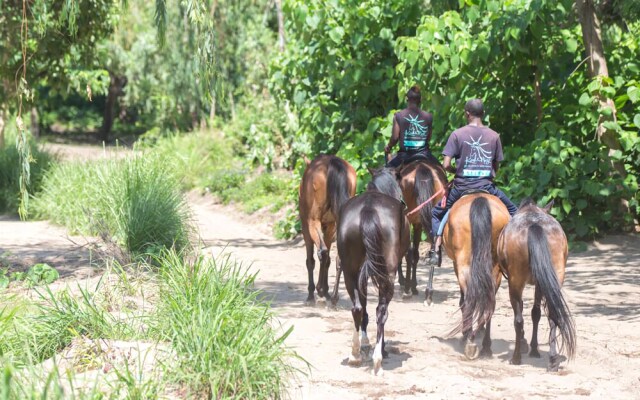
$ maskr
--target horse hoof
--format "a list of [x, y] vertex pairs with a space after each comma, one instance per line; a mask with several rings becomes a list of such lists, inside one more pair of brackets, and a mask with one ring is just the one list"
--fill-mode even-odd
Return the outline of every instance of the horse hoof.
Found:
[[547, 371], [550, 372], [557, 372], [559, 369], [559, 364], [560, 364], [558, 355], [554, 357], [550, 357], [549, 360], [549, 364], [547, 368]]
[[374, 370], [373, 368], [372, 374], [377, 377], [381, 377], [384, 375], [384, 371], [381, 366], [381, 360], [378, 364], [377, 360], [375, 363], [374, 361]]
[[483, 348], [480, 353], [480, 358], [492, 358], [493, 354], [491, 349], [489, 348]]
[[411, 299], [413, 295], [411, 293], [403, 292], [402, 295], [402, 299], [404, 300]]
[[414, 287], [414, 288], [411, 289], [412, 294], [414, 295], [418, 295], [419, 293], [418, 289]]
[[529, 356], [533, 358], [540, 358], [541, 356], [537, 349], [533, 349], [533, 347], [529, 353]]
[[362, 363], [362, 359], [360, 355], [356, 356], [352, 355], [349, 356], [348, 365], [351, 366], [360, 366]]
[[521, 363], [521, 358], [519, 357], [515, 357], [515, 354], [514, 357], [508, 362], [512, 365], [520, 365]]
[[305, 302], [305, 304], [308, 306], [314, 306], [316, 301], [315, 302], [315, 298], [313, 296], [309, 296]]
[[327, 299], [324, 297], [318, 297], [318, 299], [316, 301], [317, 304], [322, 305], [326, 304], [327, 303]]
[[479, 357], [479, 351], [477, 345], [474, 343], [467, 343], [465, 346], [464, 353], [466, 357], [469, 360], [473, 360]]
[[423, 304], [426, 307], [430, 307], [432, 305], [431, 301], [429, 301], [428, 299], [424, 301]]

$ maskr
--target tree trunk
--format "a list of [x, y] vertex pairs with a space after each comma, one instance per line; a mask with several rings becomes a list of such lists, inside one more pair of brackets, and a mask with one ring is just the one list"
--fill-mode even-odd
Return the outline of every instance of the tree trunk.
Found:
[[282, 0], [275, 0], [276, 9], [277, 13], [278, 27], [278, 38], [279, 48], [280, 52], [284, 52], [285, 48], [285, 37], [284, 20], [282, 8]]
[[[576, 4], [578, 15], [582, 30], [584, 44], [588, 61], [588, 71], [589, 75], [592, 79], [609, 77], [608, 70], [601, 37], [601, 32], [600, 23], [598, 18], [593, 0], [576, 0]], [[609, 160], [605, 160], [618, 172], [623, 179], [627, 176], [623, 162], [612, 160], [611, 155], [617, 150], [622, 150], [615, 130], [607, 129], [603, 124], [608, 120], [616, 121], [616, 110], [614, 102], [610, 99], [600, 94], [597, 97], [601, 109], [609, 108], [612, 112], [610, 117], [600, 114], [596, 130], [597, 138], [609, 148]], [[629, 205], [627, 199], [621, 199], [619, 214], [624, 214], [629, 213]]]
[[36, 107], [32, 107], [30, 113], [31, 131], [32, 136], [37, 139], [40, 137], [39, 116]]
[[5, 138], [4, 134], [5, 128], [5, 112], [4, 108], [0, 107], [0, 150], [4, 149], [5, 143]]
[[99, 133], [99, 140], [103, 142], [107, 142], [109, 138], [109, 135], [113, 126], [115, 107], [118, 97], [124, 93], [123, 89], [127, 82], [127, 78], [124, 76], [119, 76], [109, 70], [110, 78], [110, 85], [109, 87], [103, 115], [103, 123]]

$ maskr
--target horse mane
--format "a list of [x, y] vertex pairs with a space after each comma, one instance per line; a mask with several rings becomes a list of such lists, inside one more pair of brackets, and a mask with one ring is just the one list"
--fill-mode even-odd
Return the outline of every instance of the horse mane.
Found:
[[367, 190], [380, 192], [400, 200], [402, 196], [401, 190], [396, 178], [395, 170], [390, 168], [384, 168], [374, 171], [372, 180], [367, 184]]
[[532, 205], [537, 207], [537, 203], [530, 197], [525, 197], [521, 202], [519, 208], [523, 208], [523, 207]]

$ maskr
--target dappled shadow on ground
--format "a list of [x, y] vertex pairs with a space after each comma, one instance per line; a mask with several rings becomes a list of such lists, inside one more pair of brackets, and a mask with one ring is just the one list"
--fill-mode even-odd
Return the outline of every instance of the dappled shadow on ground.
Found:
[[245, 248], [250, 248], [255, 249], [259, 248], [272, 249], [288, 250], [299, 245], [300, 245], [301, 240], [297, 240], [286, 242], [282, 242], [271, 239], [260, 239], [230, 238], [228, 239], [208, 239], [200, 241], [206, 247], [220, 247]]
[[570, 254], [566, 271], [565, 289], [574, 306], [572, 311], [576, 314], [599, 316], [600, 315], [619, 321], [628, 321], [640, 319], [640, 298], [636, 295], [640, 285], [640, 238], [637, 234], [624, 236], [612, 236], [594, 244], [585, 252]]

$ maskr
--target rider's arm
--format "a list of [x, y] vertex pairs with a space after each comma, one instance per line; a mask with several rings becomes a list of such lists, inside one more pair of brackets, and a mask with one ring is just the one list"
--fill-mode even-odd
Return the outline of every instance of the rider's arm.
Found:
[[391, 148], [393, 148], [398, 141], [399, 139], [400, 130], [399, 125], [395, 117], [395, 115], [393, 119], [393, 124], [392, 135], [387, 146], [385, 146], [385, 150], [384, 148], [385, 153], [390, 153]]
[[445, 154], [443, 162], [443, 166], [445, 170], [452, 173], [456, 173], [456, 168], [454, 168], [451, 164], [451, 160], [453, 159], [449, 156], [446, 156]]

